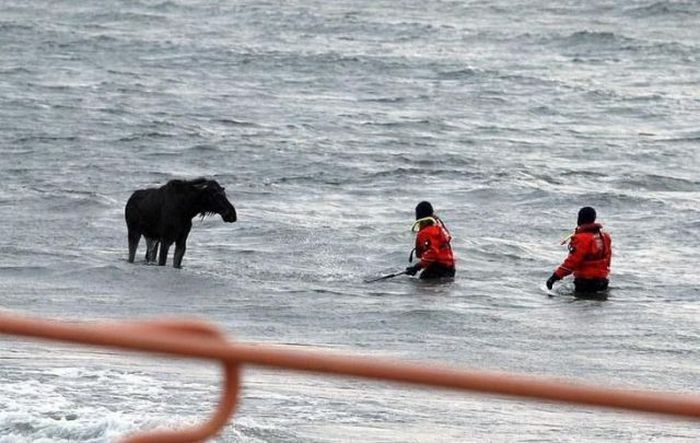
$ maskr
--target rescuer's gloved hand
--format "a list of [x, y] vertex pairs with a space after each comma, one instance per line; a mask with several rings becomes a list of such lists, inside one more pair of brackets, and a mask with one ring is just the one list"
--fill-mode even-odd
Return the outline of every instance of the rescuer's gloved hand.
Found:
[[406, 268], [405, 273], [409, 275], [414, 276], [421, 268], [420, 264], [415, 264], [417, 265], [411, 266]]
[[559, 277], [554, 273], [547, 279], [546, 284], [547, 287], [550, 291], [552, 288], [554, 283], [562, 278]]

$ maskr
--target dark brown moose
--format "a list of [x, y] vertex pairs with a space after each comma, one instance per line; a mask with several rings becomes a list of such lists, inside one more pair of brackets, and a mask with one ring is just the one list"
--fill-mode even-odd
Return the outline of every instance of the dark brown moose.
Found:
[[137, 190], [130, 196], [125, 209], [125, 217], [128, 230], [129, 262], [133, 263], [140, 238], [144, 236], [147, 244], [146, 263], [155, 261], [159, 244], [161, 248], [157, 263], [162, 266], [166, 264], [168, 252], [171, 245], [175, 243], [173, 266], [180, 269], [186, 248], [186, 241], [192, 226], [192, 219], [198, 215], [203, 216], [219, 214], [225, 222], [235, 222], [237, 218], [236, 210], [226, 197], [225, 190], [214, 180], [199, 178], [192, 180], [172, 180], [161, 187]]

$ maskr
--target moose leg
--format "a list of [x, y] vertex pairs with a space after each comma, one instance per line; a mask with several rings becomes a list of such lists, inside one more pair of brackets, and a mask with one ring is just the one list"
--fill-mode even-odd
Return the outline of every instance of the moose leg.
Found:
[[149, 260], [151, 262], [155, 262], [157, 257], [159, 245], [160, 245], [160, 241], [156, 240], [154, 243], [153, 248], [150, 255]]
[[128, 243], [129, 253], [128, 262], [133, 264], [136, 252], [141, 236], [140, 232], [130, 229], [128, 232]]
[[182, 260], [186, 250], [186, 241], [189, 234], [191, 228], [191, 224], [190, 224], [184, 228], [186, 228], [176, 240], [173, 264], [174, 268], [181, 268]]
[[156, 260], [157, 250], [159, 242], [156, 239], [146, 238], [147, 248], [145, 257], [146, 263], [154, 262]]
[[161, 241], [160, 246], [160, 251], [158, 263], [159, 266], [162, 266], [166, 265], [168, 251], [172, 243], [172, 242]]
[[182, 259], [186, 250], [186, 245], [184, 239], [183, 241], [179, 242], [181, 241], [176, 242], [176, 246], [175, 247], [173, 265], [176, 268], [181, 268], [181, 265]]

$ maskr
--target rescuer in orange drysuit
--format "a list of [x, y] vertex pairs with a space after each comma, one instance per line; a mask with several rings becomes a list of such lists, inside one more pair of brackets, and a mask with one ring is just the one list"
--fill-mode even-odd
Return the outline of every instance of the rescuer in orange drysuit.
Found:
[[420, 262], [413, 266], [406, 268], [406, 274], [415, 275], [419, 270], [423, 269], [420, 275], [420, 279], [430, 279], [444, 277], [455, 277], [455, 261], [450, 242], [452, 238], [444, 223], [434, 213], [432, 205], [426, 201], [418, 203], [415, 210], [416, 218], [413, 231], [418, 227], [418, 232], [416, 238], [415, 253]]
[[588, 294], [606, 290], [608, 286], [608, 276], [610, 271], [611, 255], [611, 236], [606, 232], [602, 231], [602, 226], [596, 222], [596, 211], [590, 207], [582, 207], [578, 214], [577, 227], [569, 242], [569, 254], [565, 260], [554, 272], [546, 283], [548, 289], [552, 289], [553, 283], [573, 273], [576, 293]]

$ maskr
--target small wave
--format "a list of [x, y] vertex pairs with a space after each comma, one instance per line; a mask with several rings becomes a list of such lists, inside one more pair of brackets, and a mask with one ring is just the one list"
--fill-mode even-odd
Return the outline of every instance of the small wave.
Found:
[[700, 141], [700, 131], [691, 131], [684, 134], [675, 135], [673, 136], [669, 136], [659, 139], [659, 141], [666, 142], [695, 142]]
[[613, 32], [602, 32], [585, 30], [576, 32], [565, 36], [560, 35], [549, 38], [542, 43], [555, 45], [573, 56], [573, 61], [586, 63], [597, 62], [620, 61], [620, 57], [612, 56], [616, 51], [649, 52], [663, 56], [678, 55], [688, 58], [694, 59], [697, 49], [694, 45], [678, 41], [662, 41], [634, 38]]
[[177, 10], [180, 6], [181, 5], [177, 3], [172, 1], [162, 1], [164, 2], [157, 3], [150, 6], [153, 9], [159, 11], [172, 11]]
[[478, 74], [477, 70], [470, 68], [461, 68], [463, 69], [452, 70], [440, 72], [438, 74], [438, 78], [445, 80], [460, 80], [474, 77]]
[[602, 179], [607, 178], [610, 174], [603, 172], [599, 172], [592, 170], [564, 170], [558, 174], [563, 177], [578, 177], [588, 179]]
[[276, 179], [268, 180], [265, 183], [266, 186], [285, 184], [302, 183], [309, 183], [331, 185], [340, 185], [343, 183], [338, 179], [329, 177], [327, 173], [323, 172], [317, 172], [317, 173], [280, 177]]
[[626, 9], [625, 14], [637, 17], [655, 17], [666, 15], [697, 15], [700, 11], [697, 7], [697, 2], [669, 1], [658, 1], [645, 6], [630, 8]]
[[412, 128], [415, 126], [425, 126], [433, 124], [429, 119], [421, 119], [419, 120], [390, 121], [389, 122], [367, 121], [362, 123], [363, 126], [374, 126], [390, 128], [400, 127], [404, 127], [408, 126]]
[[140, 133], [136, 133], [126, 136], [122, 137], [117, 140], [120, 142], [128, 142], [140, 140], [153, 139], [174, 138], [175, 136], [174, 134], [166, 133], [155, 131], [151, 131], [149, 132]]
[[664, 100], [664, 96], [660, 94], [653, 93], [649, 94], [636, 95], [624, 98], [625, 101], [635, 103], [659, 102], [661, 102]]
[[[454, 168], [469, 168], [470, 170], [474, 167], [475, 159], [456, 154], [447, 154], [447, 153], [438, 157], [433, 155], [428, 155], [422, 156], [402, 154], [393, 156], [392, 161], [394, 164], [398, 160], [406, 164], [423, 168], [427, 167], [444, 168], [446, 164]], [[459, 169], [460, 173], [469, 173], [472, 171], [464, 171], [463, 169]], [[377, 160], [382, 161], [382, 159]]]
[[214, 122], [232, 126], [253, 127], [257, 127], [260, 126], [253, 122], [244, 121], [240, 120], [232, 119], [215, 119]]
[[591, 47], [599, 49], [612, 47], [625, 48], [630, 48], [638, 43], [636, 40], [613, 32], [603, 32], [585, 30], [572, 33], [559, 41], [568, 47]]
[[116, 9], [109, 12], [102, 13], [90, 14], [84, 17], [87, 22], [96, 23], [117, 23], [121, 22], [133, 24], [134, 23], [145, 23], [152, 24], [155, 22], [162, 22], [167, 21], [167, 17], [163, 15], [154, 13], [140, 13], [128, 11], [120, 11]]
[[[113, 69], [107, 69], [106, 72], [111, 75], [123, 76], [127, 76], [132, 78], [141, 79], [142, 75], [136, 72], [128, 71], [124, 69], [117, 69], [111, 68]], [[115, 84], [114, 82], [110, 81], [102, 81], [99, 85], [100, 89]]]
[[[24, 67], [18, 66], [13, 66], [15, 67], [10, 67], [0, 68], [0, 74], [6, 75], [19, 74], [30, 74], [31, 72], [30, 70]], [[0, 31], [1, 33], [1, 28]]]
[[617, 53], [643, 51], [651, 51], [663, 54], [668, 52], [679, 53], [686, 53], [693, 48], [689, 48], [674, 42], [669, 43], [644, 40], [630, 37], [616, 32], [583, 30], [567, 34], [551, 34], [542, 38], [539, 44], [554, 47], [572, 57], [574, 62], [591, 63], [604, 63], [621, 60]]
[[621, 188], [636, 189], [649, 191], [670, 192], [697, 192], [700, 188], [700, 182], [681, 178], [651, 174], [641, 174], [639, 175], [629, 176], [621, 178], [615, 181]]
[[364, 102], [387, 103], [399, 103], [407, 101], [408, 97], [376, 97], [374, 98], [368, 98], [359, 100], [360, 102]]
[[27, 274], [34, 275], [40, 275], [38, 274], [46, 273], [49, 268], [45, 266], [14, 266], [11, 265], [7, 266], [0, 266], [0, 275], [23, 275]]
[[[37, 153], [37, 150], [30, 147], [24, 148], [26, 147], [19, 148], [15, 147], [7, 150], [6, 153], [15, 156], [19, 156], [32, 155]], [[8, 173], [17, 173], [21, 174], [26, 173], [31, 170], [29, 169], [31, 168], [17, 167], [2, 169]]]
[[473, 253], [477, 254], [481, 257], [485, 259], [500, 261], [506, 259], [514, 261], [536, 261], [538, 257], [538, 251], [534, 250], [526, 244], [510, 240], [492, 237], [483, 237], [478, 244], [472, 246]]
[[207, 144], [198, 144], [185, 149], [187, 150], [185, 151], [196, 152], [194, 153], [207, 152], [219, 152], [222, 150], [218, 147], [213, 145]]
[[68, 142], [77, 141], [79, 137], [75, 136], [59, 136], [37, 135], [28, 135], [19, 137], [14, 140], [15, 143], [41, 142], [67, 141]]
[[55, 188], [46, 189], [34, 188], [36, 190], [41, 193], [53, 196], [61, 195], [73, 198], [91, 200], [97, 201], [103, 203], [110, 204], [115, 202], [115, 200], [105, 195], [91, 190], [75, 189], [69, 188], [59, 189]]
[[361, 181], [375, 184], [375, 180], [381, 179], [409, 177], [417, 177], [429, 175], [434, 177], [446, 174], [450, 175], [453, 174], [462, 174], [464, 172], [450, 169], [430, 170], [425, 168], [413, 167], [400, 167], [376, 172], [364, 176]]
[[[69, 377], [60, 377], [62, 387], [58, 390], [51, 380], [30, 380], [20, 379], [6, 386], [0, 400], [5, 406], [0, 417], [1, 442], [21, 442], [40, 441], [63, 442], [90, 441], [112, 441], [118, 437], [145, 425], [149, 427], [155, 426], [152, 417], [144, 423], [144, 417], [112, 412], [111, 406], [82, 406], [76, 398], [80, 398], [79, 389], [87, 385], [91, 395], [96, 396], [106, 391], [112, 397], [120, 398], [109, 390], [115, 383], [123, 389], [128, 389], [130, 404], [136, 403], [143, 407], [151, 407], [153, 402], [149, 399], [143, 401], [138, 395], [142, 392], [153, 391], [153, 380], [136, 384], [136, 388], [131, 389], [134, 380], [123, 381], [112, 378], [105, 380], [101, 378]], [[162, 395], [163, 390], [159, 389], [155, 394]], [[20, 397], [23, 402], [11, 401]]]
[[698, 137], [684, 137], [665, 139], [661, 141], [670, 142], [700, 142], [700, 136], [696, 136]]
[[[273, 441], [305, 441], [300, 435], [289, 429], [276, 428], [269, 425], [243, 425], [239, 423], [242, 420], [238, 420], [234, 429], [230, 430], [237, 436], [237, 440], [244, 441], [258, 442]], [[267, 394], [268, 398], [271, 394]]]
[[451, 321], [452, 317], [460, 315], [459, 313], [445, 309], [413, 309], [400, 313], [404, 317], [421, 319], [421, 321], [430, 320], [439, 320], [449, 322]]
[[617, 40], [618, 38], [617, 34], [610, 32], [604, 32], [590, 31], [584, 30], [586, 31], [578, 31], [573, 33], [568, 36], [568, 39], [577, 42], [608, 42]]
[[15, 22], [0, 22], [0, 34], [5, 32], [13, 34], [19, 31], [35, 31], [34, 27], [30, 25], [14, 23]]
[[115, 43], [119, 41], [117, 37], [110, 35], [106, 33], [96, 34], [92, 35], [86, 39], [84, 39], [74, 42], [66, 43], [64, 47], [69, 47], [73, 45], [83, 45], [88, 42], [95, 43]]
[[105, 274], [110, 275], [120, 274], [124, 272], [124, 268], [118, 265], [114, 264], [108, 264], [104, 265], [91, 265], [85, 266], [78, 268], [73, 268], [62, 273], [62, 275], [67, 276], [74, 275], [83, 276], [92, 276]]
[[651, 211], [665, 206], [665, 203], [656, 196], [645, 193], [635, 192], [638, 189], [632, 187], [626, 191], [594, 192], [583, 193], [578, 196], [583, 201], [590, 201], [593, 205], [613, 207], [627, 205], [643, 205]]

